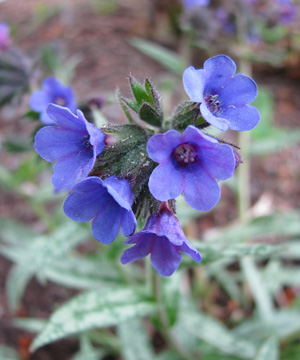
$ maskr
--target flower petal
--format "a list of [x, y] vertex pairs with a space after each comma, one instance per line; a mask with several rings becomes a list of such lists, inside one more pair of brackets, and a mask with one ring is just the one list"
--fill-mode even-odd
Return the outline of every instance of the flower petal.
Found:
[[203, 102], [204, 100], [203, 96], [205, 83], [205, 74], [203, 70], [204, 69], [196, 69], [192, 66], [190, 66], [184, 71], [183, 76], [183, 83], [185, 91], [192, 101], [199, 102]]
[[155, 241], [155, 235], [153, 234], [143, 234], [142, 232], [134, 235], [138, 235], [138, 239], [136, 245], [126, 250], [125, 250], [120, 259], [122, 264], [125, 264], [130, 263], [143, 258], [147, 256], [151, 251], [153, 246], [153, 241]]
[[154, 268], [160, 275], [165, 276], [171, 276], [178, 267], [180, 263], [182, 258], [181, 254], [177, 251], [175, 246], [170, 243], [166, 237], [161, 237], [156, 239], [153, 245], [153, 249], [151, 255], [151, 262]]
[[195, 247], [191, 245], [188, 241], [185, 241], [179, 248], [180, 251], [186, 254], [192, 258], [195, 261], [199, 263], [200, 263], [201, 259], [202, 259], [201, 255]]
[[182, 142], [182, 138], [180, 133], [174, 130], [170, 130], [164, 134], [158, 134], [153, 136], [148, 140], [147, 147], [147, 151], [150, 158], [155, 161], [159, 162], [165, 161], [170, 157], [173, 150], [178, 145]]
[[75, 185], [74, 190], [67, 198], [64, 204], [63, 210], [68, 217], [75, 221], [83, 222], [87, 222], [97, 215], [101, 209], [109, 199], [110, 196], [108, 195], [105, 187], [97, 180], [101, 180], [98, 178], [91, 177], [86, 179]]
[[33, 92], [30, 97], [30, 106], [33, 110], [37, 112], [41, 112], [45, 110], [47, 108], [48, 104], [52, 102], [52, 100], [47, 92], [43, 90], [38, 90], [34, 92]]
[[224, 55], [217, 55], [206, 60], [204, 64], [204, 68], [206, 76], [206, 85], [204, 89], [204, 93], [213, 94], [216, 89], [216, 93], [219, 93], [221, 87], [226, 84], [230, 77], [232, 77], [236, 71], [236, 65], [234, 61], [228, 56]]
[[59, 159], [54, 166], [54, 173], [52, 177], [52, 182], [58, 192], [59, 191], [65, 189], [70, 190], [73, 188], [74, 184], [85, 178], [89, 173], [93, 167], [95, 160], [93, 153], [93, 151], [89, 149], [86, 149], [78, 153], [78, 152], [71, 153], [67, 156]]
[[110, 177], [104, 180], [104, 183], [107, 188], [107, 190], [109, 193], [121, 207], [125, 208], [123, 209], [131, 210], [131, 206], [133, 201], [134, 196], [133, 192], [129, 183], [126, 179], [119, 178], [115, 176], [110, 176]]
[[206, 103], [204, 101], [200, 106], [200, 108], [201, 114], [206, 121], [218, 129], [224, 131], [228, 129], [228, 125], [229, 121], [221, 117], [216, 116], [211, 113], [211, 112], [207, 107]]
[[118, 204], [111, 198], [111, 199], [103, 204], [100, 211], [96, 216], [92, 222], [92, 234], [99, 242], [107, 244], [111, 243], [118, 235], [120, 231], [121, 215], [121, 210]]
[[42, 158], [50, 162], [55, 161], [60, 158], [74, 152], [79, 152], [82, 150], [83, 146], [82, 134], [77, 132], [66, 130], [68, 129], [62, 129], [55, 126], [46, 126], [39, 130], [36, 135], [34, 145], [35, 149]]
[[243, 106], [239, 106], [235, 107], [234, 106], [230, 106], [225, 109], [224, 110], [222, 115], [227, 122], [228, 122], [229, 126], [232, 130], [243, 131], [250, 130], [256, 126], [260, 120], [260, 115], [258, 110], [254, 106], [248, 105]]
[[84, 122], [72, 113], [68, 108], [53, 104], [49, 104], [46, 111], [47, 111], [48, 116], [58, 125], [63, 128], [73, 129], [85, 133], [87, 132], [85, 122]]
[[227, 84], [224, 89], [220, 89], [218, 100], [220, 101], [222, 107], [226, 107], [232, 105], [240, 105], [249, 104], [254, 101], [257, 95], [257, 85], [253, 79], [243, 74], [239, 73], [229, 80]]
[[125, 237], [129, 236], [133, 234], [135, 230], [137, 222], [136, 223], [136, 219], [132, 211], [130, 210], [126, 210], [124, 209], [122, 214], [121, 223], [122, 232]]
[[225, 145], [220, 145], [216, 148], [212, 149], [204, 149], [202, 152], [200, 147], [200, 152], [197, 157], [201, 165], [207, 173], [211, 175], [211, 177], [221, 180], [225, 180], [233, 176], [234, 171], [236, 162], [234, 153], [232, 149], [229, 145], [223, 144]]
[[149, 181], [149, 189], [151, 193], [157, 200], [164, 201], [174, 199], [179, 196], [182, 192], [184, 188], [184, 177], [185, 173], [180, 168], [176, 169], [173, 164], [171, 159], [167, 162], [156, 167], [150, 176]]
[[211, 209], [219, 201], [220, 197], [220, 188], [216, 180], [211, 177], [201, 166], [190, 166], [190, 171], [186, 173], [186, 186], [183, 193], [186, 202], [193, 208], [200, 211], [207, 211]]

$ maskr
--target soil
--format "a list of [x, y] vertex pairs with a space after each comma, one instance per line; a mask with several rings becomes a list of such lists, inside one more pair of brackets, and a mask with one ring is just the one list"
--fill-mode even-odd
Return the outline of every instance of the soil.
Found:
[[[95, 7], [101, 3], [94, 0], [53, 0], [49, 1], [29, 0], [14, 0], [0, 3], [0, 22], [5, 21], [12, 26], [14, 43], [32, 58], [36, 57], [40, 46], [46, 43], [52, 43], [65, 54], [66, 58], [77, 58], [79, 62], [71, 83], [78, 98], [110, 97], [118, 86], [125, 95], [130, 96], [127, 78], [131, 72], [139, 81], [149, 76], [154, 82], [168, 76], [168, 72], [154, 61], [145, 56], [131, 46], [128, 41], [132, 37], [137, 36], [143, 38], [153, 37], [152, 19], [149, 15], [151, 8], [151, 0], [120, 0], [117, 10], [111, 13], [96, 12]], [[276, 154], [253, 159], [251, 166], [251, 197], [252, 205], [267, 195], [272, 207], [283, 211], [300, 207], [300, 189], [299, 185], [300, 175], [300, 145], [298, 144]], [[31, 355], [28, 349], [33, 338], [32, 334], [17, 329], [11, 324], [15, 314], [9, 313], [5, 295], [5, 279], [12, 264], [0, 255], [0, 344], [5, 344], [17, 349], [22, 360], [69, 360], [78, 348], [78, 343], [74, 340], [62, 340], [39, 350]], [[300, 95], [297, 79], [290, 78], [273, 69], [266, 74], [260, 67], [255, 67], [254, 76], [258, 83], [267, 86], [275, 97], [275, 123], [291, 131], [300, 125]], [[17, 316], [47, 318], [53, 309], [71, 297], [74, 292], [50, 283], [42, 285], [33, 279], [26, 290]], [[212, 227], [225, 225], [237, 218], [235, 196], [229, 188], [223, 187], [222, 199], [216, 210], [202, 217], [197, 225], [196, 232], [200, 235]], [[38, 220], [24, 200], [17, 195], [1, 190], [0, 207], [0, 216], [13, 218], [21, 222], [39, 228]], [[1, 136], [29, 134], [33, 130], [33, 126], [13, 113], [13, 122], [6, 113], [0, 120]], [[119, 108], [107, 105], [104, 109], [105, 114], [114, 122], [122, 122], [122, 114]], [[21, 159], [1, 154], [0, 159], [4, 166], [10, 170], [16, 169]], [[170, 40], [168, 44], [176, 49], [176, 41], [170, 33], [163, 38]], [[39, 83], [41, 73], [38, 69], [35, 73], [35, 83]], [[26, 97], [21, 113], [26, 106]], [[179, 93], [182, 85], [178, 83]], [[161, 12], [158, 19], [163, 19]]]

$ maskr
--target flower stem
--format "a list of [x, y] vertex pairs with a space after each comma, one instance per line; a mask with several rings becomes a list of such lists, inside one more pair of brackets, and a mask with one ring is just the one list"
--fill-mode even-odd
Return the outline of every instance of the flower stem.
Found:
[[192, 358], [186, 353], [185, 349], [183, 349], [181, 345], [174, 336], [171, 328], [170, 328], [165, 307], [163, 301], [161, 290], [161, 277], [156, 272], [153, 277], [153, 285], [154, 297], [158, 304], [158, 314], [161, 327], [160, 330], [162, 334], [169, 346], [171, 348], [177, 353], [180, 359], [185, 360], [192, 360]]

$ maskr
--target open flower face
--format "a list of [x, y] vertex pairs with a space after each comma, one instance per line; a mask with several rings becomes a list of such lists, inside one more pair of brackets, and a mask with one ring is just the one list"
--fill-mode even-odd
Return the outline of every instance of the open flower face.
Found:
[[233, 174], [235, 167], [235, 157], [232, 149], [229, 145], [221, 144], [215, 139], [205, 134], [193, 126], [188, 126], [182, 135], [175, 130], [171, 130], [164, 134], [155, 135], [149, 139], [147, 147], [148, 154], [151, 159], [161, 164], [154, 169], [149, 180], [149, 187], [150, 191], [155, 198], [161, 201], [165, 201], [176, 198], [182, 193], [186, 201], [189, 205], [197, 210], [206, 211], [212, 208], [218, 201], [220, 197], [220, 187], [215, 179], [224, 180], [230, 178]]
[[183, 84], [186, 92], [190, 99], [200, 104], [200, 110], [203, 117], [210, 124], [223, 131], [229, 128], [240, 131], [253, 129], [258, 123], [260, 118], [258, 110], [253, 106], [249, 105], [257, 97], [257, 85], [250, 77], [239, 73], [235, 75], [236, 69], [236, 65], [230, 57], [223, 55], [218, 55], [207, 60], [204, 64], [204, 68], [196, 70], [192, 65], [184, 71], [183, 78]]

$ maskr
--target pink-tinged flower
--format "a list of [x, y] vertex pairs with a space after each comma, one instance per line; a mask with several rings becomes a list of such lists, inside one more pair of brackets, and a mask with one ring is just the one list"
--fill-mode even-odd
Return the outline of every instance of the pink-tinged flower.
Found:
[[230, 57], [223, 55], [218, 55], [207, 60], [204, 64], [204, 68], [196, 70], [192, 65], [184, 71], [183, 78], [183, 84], [186, 92], [190, 99], [196, 102], [200, 103], [200, 110], [203, 117], [210, 124], [223, 131], [229, 128], [240, 131], [253, 129], [258, 123], [260, 119], [259, 111], [253, 106], [249, 105], [257, 97], [257, 85], [250, 77], [239, 73], [235, 75], [236, 69], [236, 65]]
[[10, 35], [10, 31], [9, 26], [5, 23], [0, 23], [0, 50], [4, 50], [7, 49], [11, 42]]
[[71, 190], [76, 183], [86, 178], [93, 167], [97, 156], [103, 151], [105, 144], [105, 136], [102, 131], [86, 120], [83, 114], [79, 109], [76, 116], [68, 109], [51, 103], [46, 111], [51, 121], [58, 126], [46, 126], [39, 130], [35, 137], [34, 147], [38, 154], [45, 160], [50, 162], [57, 161], [54, 167], [54, 173], [52, 177], [52, 182], [58, 192], [64, 189]]
[[150, 254], [151, 254], [151, 262], [155, 270], [162, 276], [168, 276], [172, 275], [179, 265], [182, 259], [181, 253], [185, 253], [198, 263], [201, 261], [201, 254], [189, 243], [184, 234], [176, 217], [167, 209], [163, 209], [158, 215], [154, 214], [149, 217], [143, 230], [131, 236], [124, 244], [134, 244], [134, 246], [126, 250], [121, 257], [121, 263], [126, 264], [143, 258]]
[[150, 158], [159, 164], [150, 175], [149, 184], [150, 191], [157, 200], [164, 201], [174, 199], [183, 193], [185, 200], [189, 205], [197, 210], [204, 211], [208, 211], [219, 201], [220, 195], [220, 188], [216, 179], [225, 180], [232, 177], [236, 164], [234, 152], [230, 146], [225, 144], [221, 144], [215, 139], [205, 134], [194, 126], [190, 125], [186, 129], [182, 135], [175, 130], [171, 130], [166, 133], [152, 136], [149, 140], [147, 146], [147, 151]]

